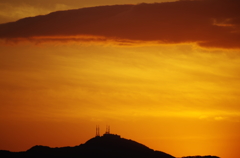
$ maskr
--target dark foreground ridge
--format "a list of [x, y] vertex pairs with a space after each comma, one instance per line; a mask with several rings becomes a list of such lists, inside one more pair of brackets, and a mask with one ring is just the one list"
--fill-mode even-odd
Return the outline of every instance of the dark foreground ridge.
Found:
[[[13, 152], [0, 150], [0, 157], [3, 158], [20, 158], [18, 157], [25, 158], [98, 158], [154, 158], [176, 158], [168, 154], [160, 151], [156, 151], [147, 147], [146, 146], [132, 140], [122, 138], [118, 135], [112, 134], [105, 134], [102, 136], [97, 136], [89, 140], [84, 144], [80, 144], [79, 146], [69, 147], [51, 148], [47, 146], [35, 146], [26, 151], [22, 152]], [[217, 157], [210, 157], [205, 158], [219, 158]], [[201, 157], [204, 158], [206, 157]]]
[[170, 155], [163, 152], [153, 150], [141, 144], [134, 141], [122, 138], [118, 135], [112, 134], [105, 134], [102, 136], [97, 136], [89, 140], [84, 144], [78, 146], [72, 147], [68, 147], [52, 148], [45, 146], [35, 146], [24, 152], [16, 152], [4, 151], [0, 151], [0, 158], [8, 158], [12, 157], [16, 158], [20, 157], [29, 158], [82, 158], [119, 158], [175, 158]]

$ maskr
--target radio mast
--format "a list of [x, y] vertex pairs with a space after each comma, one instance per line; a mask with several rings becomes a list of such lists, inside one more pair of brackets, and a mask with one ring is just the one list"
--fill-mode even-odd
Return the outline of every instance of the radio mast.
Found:
[[100, 136], [100, 129], [98, 125], [96, 127], [96, 137], [99, 136]]

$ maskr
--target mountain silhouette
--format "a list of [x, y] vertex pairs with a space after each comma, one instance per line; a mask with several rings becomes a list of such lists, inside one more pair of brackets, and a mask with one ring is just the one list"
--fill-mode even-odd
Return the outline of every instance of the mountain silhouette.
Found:
[[206, 155], [208, 156], [191, 156], [181, 157], [184, 158], [221, 158], [217, 156]]
[[28, 158], [81, 158], [93, 158], [97, 157], [102, 158], [102, 157], [107, 158], [174, 158], [174, 157], [166, 153], [148, 148], [148, 147], [135, 141], [123, 138], [118, 135], [112, 134], [105, 134], [102, 136], [97, 136], [89, 140], [85, 143], [74, 147], [69, 147], [51, 148], [47, 146], [40, 146], [38, 145], [33, 147], [26, 151], [22, 152], [12, 152], [4, 150], [0, 151], [0, 158], [17, 158], [21, 157]]

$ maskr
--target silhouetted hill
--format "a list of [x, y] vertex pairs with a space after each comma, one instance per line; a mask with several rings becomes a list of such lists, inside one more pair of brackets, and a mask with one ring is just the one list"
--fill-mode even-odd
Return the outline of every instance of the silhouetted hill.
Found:
[[[78, 145], [80, 146], [71, 147], [51, 148], [47, 146], [43, 146], [39, 145], [35, 146], [24, 152], [12, 152], [4, 150], [0, 150], [0, 157], [3, 158], [20, 158], [18, 157], [25, 158], [97, 158], [95, 157], [103, 158], [101, 157], [108, 158], [176, 158], [161, 151], [155, 151], [151, 149], [144, 145], [132, 140], [122, 138], [118, 135], [110, 134], [105, 134], [102, 136], [97, 136], [89, 140], [84, 144]], [[208, 156], [187, 156], [181, 158], [220, 158], [216, 156]]]
[[221, 158], [216, 156], [206, 155], [208, 156], [191, 156], [181, 157], [184, 158]]
[[175, 158], [170, 155], [160, 151], [155, 151], [143, 145], [132, 140], [122, 138], [118, 135], [109, 134], [105, 134], [102, 136], [98, 136], [93, 138], [89, 140], [84, 144], [78, 145], [80, 146], [70, 147], [52, 148], [45, 146], [35, 146], [24, 152], [20, 152], [0, 151], [0, 158], [19, 158], [17, 157], [32, 158], [93, 158], [97, 157], [102, 158], [102, 157], [107, 158]]

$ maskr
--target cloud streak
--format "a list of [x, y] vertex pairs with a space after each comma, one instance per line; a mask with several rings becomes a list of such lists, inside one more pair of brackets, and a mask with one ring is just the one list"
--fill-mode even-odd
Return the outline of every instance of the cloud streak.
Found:
[[[154, 41], [163, 44], [190, 43], [196, 43], [203, 47], [228, 48], [240, 48], [240, 16], [239, 12], [240, 2], [233, 0], [182, 0], [175, 2], [170, 2], [149, 4], [125, 5], [103, 6], [64, 11], [53, 12], [47, 15], [22, 19], [15, 22], [3, 24], [0, 25], [0, 38], [7, 40], [23, 40], [21, 39], [52, 41], [52, 40], [63, 41], [89, 41], [98, 39], [103, 40], [152, 42]], [[95, 36], [99, 38], [92, 38]]]

